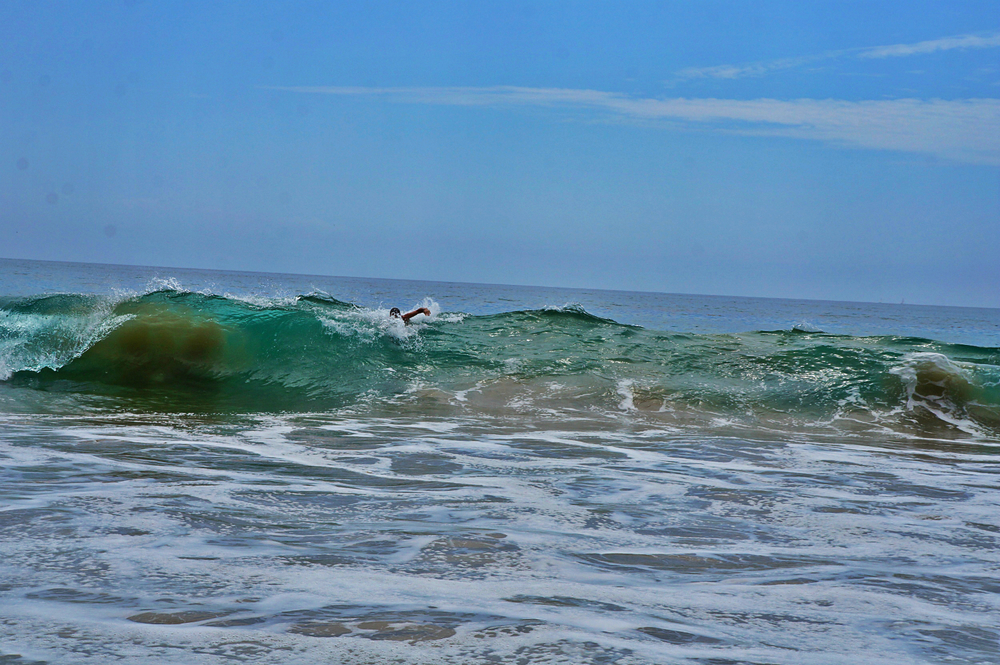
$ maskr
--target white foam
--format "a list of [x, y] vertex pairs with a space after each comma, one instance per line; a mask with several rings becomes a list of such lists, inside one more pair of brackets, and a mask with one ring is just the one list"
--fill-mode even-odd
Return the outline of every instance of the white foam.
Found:
[[635, 411], [637, 410], [634, 404], [634, 394], [633, 390], [634, 380], [630, 379], [620, 379], [616, 385], [616, 391], [623, 398], [619, 403], [619, 408], [623, 411]]
[[24, 370], [37, 371], [44, 368], [57, 369], [78, 357], [96, 342], [133, 317], [133, 315], [112, 315], [114, 301], [99, 301], [84, 315], [23, 314], [4, 310], [0, 311], [0, 330], [5, 338], [0, 346], [0, 380], [8, 380], [15, 372]]
[[189, 293], [190, 291], [186, 290], [178, 279], [174, 277], [161, 277], [157, 276], [150, 279], [147, 283], [144, 289], [145, 294], [161, 291], [172, 291], [182, 293]]
[[[968, 524], [993, 525], [1000, 507], [994, 458], [981, 452], [889, 451], [874, 437], [859, 444], [722, 437], [708, 428], [683, 432], [642, 426], [638, 416], [614, 422], [597, 413], [578, 430], [525, 417], [342, 417], [339, 412], [257, 417], [251, 421], [119, 415], [86, 418], [37, 416], [0, 419], [1, 487], [9, 498], [0, 556], [0, 576], [23, 586], [0, 590], [0, 635], [7, 650], [54, 662], [106, 662], [117, 659], [196, 664], [217, 662], [229, 648], [240, 662], [479, 662], [489, 658], [582, 663], [730, 660], [781, 663], [920, 662], [930, 639], [916, 629], [995, 631], [997, 603], [983, 583], [1000, 563], [991, 532]], [[345, 619], [353, 632], [332, 640], [290, 633], [291, 625], [348, 605], [376, 619], [411, 610], [457, 614], [454, 637], [415, 644], [364, 639], [358, 619]], [[234, 610], [233, 618], [263, 617], [271, 623], [250, 626], [144, 625], [126, 620], [141, 611]], [[133, 600], [100, 603], [66, 602], [43, 595], [50, 589], [98, 590]], [[710, 640], [674, 645], [637, 629], [648, 628]], [[408, 457], [450, 463], [416, 472], [398, 463]], [[989, 659], [985, 648], [967, 652], [957, 647], [949, 654], [960, 660]], [[45, 510], [19, 525], [15, 511], [29, 507]], [[139, 536], [108, 533], [110, 528], [145, 530]], [[41, 472], [53, 475], [45, 482], [23, 482]], [[532, 632], [497, 630], [528, 623]], [[310, 437], [313, 430], [340, 435]]]
[[520, 358], [513, 357], [503, 358], [504, 372], [506, 374], [515, 374], [521, 371], [523, 367], [523, 360]]
[[794, 331], [812, 333], [819, 333], [823, 332], [819, 327], [807, 321], [803, 320], [795, 323], [792, 327], [793, 332]]

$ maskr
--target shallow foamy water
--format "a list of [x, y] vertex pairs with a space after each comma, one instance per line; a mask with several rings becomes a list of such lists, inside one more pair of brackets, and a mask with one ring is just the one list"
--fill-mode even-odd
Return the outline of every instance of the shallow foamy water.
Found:
[[105, 662], [134, 656], [165, 663], [254, 662], [503, 662], [632, 663], [677, 662], [854, 663], [861, 652], [869, 662], [997, 662], [998, 656], [1000, 537], [997, 447], [989, 444], [897, 440], [766, 440], [723, 424], [711, 432], [661, 428], [643, 414], [606, 414], [561, 430], [533, 418], [353, 418], [350, 413], [252, 417], [226, 422], [191, 416], [120, 415], [89, 418], [4, 416], [0, 558], [3, 650], [25, 662]]

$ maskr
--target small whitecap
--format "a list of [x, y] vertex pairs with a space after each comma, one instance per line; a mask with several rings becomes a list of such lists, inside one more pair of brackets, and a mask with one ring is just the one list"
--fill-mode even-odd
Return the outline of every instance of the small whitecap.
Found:
[[807, 321], [799, 321], [794, 324], [791, 329], [793, 331], [811, 333], [823, 333], [822, 329], [815, 325]]
[[616, 389], [617, 394], [623, 398], [619, 403], [619, 408], [623, 411], [635, 411], [637, 410], [634, 404], [634, 394], [633, 390], [634, 380], [630, 379], [622, 379], [617, 382]]

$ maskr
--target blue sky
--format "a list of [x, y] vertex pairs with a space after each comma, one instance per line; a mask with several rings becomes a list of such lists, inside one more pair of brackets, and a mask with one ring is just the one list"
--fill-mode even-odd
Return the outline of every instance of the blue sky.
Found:
[[438, 280], [589, 287], [695, 293], [1000, 307], [1000, 10], [995, 2], [452, 2], [448, 3], [60, 2], [0, 2], [0, 257]]

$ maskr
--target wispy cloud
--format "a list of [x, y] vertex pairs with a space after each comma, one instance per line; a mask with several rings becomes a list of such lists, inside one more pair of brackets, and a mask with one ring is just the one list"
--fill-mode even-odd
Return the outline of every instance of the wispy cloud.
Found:
[[879, 58], [908, 56], [957, 49], [972, 49], [1000, 47], [1000, 32], [990, 35], [967, 35], [947, 37], [939, 39], [924, 41], [913, 44], [901, 44], [876, 47], [862, 50], [857, 57], [862, 58]]
[[872, 59], [918, 55], [957, 49], [975, 49], [1000, 47], [1000, 33], [981, 35], [966, 35], [952, 36], [910, 44], [901, 44], [828, 51], [818, 54], [782, 59], [739, 64], [728, 64], [704, 67], [693, 67], [678, 71], [676, 75], [679, 80], [688, 80], [700, 78], [711, 78], [728, 79], [763, 76], [771, 72], [795, 68], [811, 63], [845, 58]]
[[842, 52], [830, 52], [825, 54], [750, 63], [735, 65], [729, 64], [705, 67], [695, 67], [682, 69], [676, 73], [677, 79], [681, 81], [702, 78], [733, 79], [747, 77], [758, 77], [763, 76], [771, 72], [796, 68], [809, 63], [839, 57]]
[[938, 100], [913, 99], [857, 101], [803, 99], [793, 100], [760, 99], [750, 100], [672, 98], [668, 99], [641, 98], [597, 90], [497, 86], [487, 87], [366, 88], [362, 87], [274, 87], [270, 89], [301, 93], [377, 97], [400, 103], [491, 107], [506, 106], [558, 108], [588, 112], [606, 120], [639, 120], [649, 122], [665, 122], [724, 132], [808, 139], [855, 147], [924, 153], [964, 162], [1000, 165], [1000, 99]]

